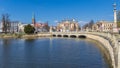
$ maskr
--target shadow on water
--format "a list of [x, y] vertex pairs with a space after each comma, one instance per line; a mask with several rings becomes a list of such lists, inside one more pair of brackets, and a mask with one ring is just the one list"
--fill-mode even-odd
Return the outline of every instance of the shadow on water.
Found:
[[5, 45], [10, 45], [12, 41], [11, 40], [13, 39], [4, 39], [2, 41], [4, 46]]
[[25, 45], [34, 45], [36, 39], [25, 39]]
[[95, 40], [89, 39], [87, 39], [85, 40], [91, 43], [94, 43], [98, 49], [99, 49], [101, 54], [104, 59], [105, 63], [107, 63], [108, 67], [109, 68], [113, 68], [112, 65], [110, 57], [109, 53], [108, 55], [109, 52], [105, 49], [103, 44]]

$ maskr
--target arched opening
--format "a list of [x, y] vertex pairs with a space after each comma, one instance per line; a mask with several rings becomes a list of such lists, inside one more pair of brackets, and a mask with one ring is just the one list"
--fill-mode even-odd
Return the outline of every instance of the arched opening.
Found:
[[69, 36], [72, 38], [76, 38], [78, 36], [74, 35]]
[[53, 35], [53, 37], [56, 37], [56, 35]]
[[68, 37], [68, 35], [63, 35], [63, 37]]
[[84, 35], [80, 35], [80, 36], [77, 37], [79, 38], [88, 38]]
[[57, 35], [57, 37], [62, 37], [62, 35]]

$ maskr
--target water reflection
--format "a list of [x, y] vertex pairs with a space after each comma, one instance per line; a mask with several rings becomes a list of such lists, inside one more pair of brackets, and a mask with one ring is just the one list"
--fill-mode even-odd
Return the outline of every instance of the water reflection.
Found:
[[0, 47], [0, 68], [109, 68], [104, 59], [102, 53], [101, 53], [99, 48], [97, 47], [95, 43], [92, 43], [84, 39], [80, 40], [78, 39], [74, 40], [76, 39], [59, 38], [43, 38], [39, 39], [4, 39], [0, 40], [1, 43], [1, 41], [3, 42]]

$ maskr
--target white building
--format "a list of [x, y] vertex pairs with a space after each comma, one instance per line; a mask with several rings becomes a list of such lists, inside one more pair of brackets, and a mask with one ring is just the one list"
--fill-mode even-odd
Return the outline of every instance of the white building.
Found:
[[2, 32], [2, 22], [0, 22], [0, 32]]
[[20, 32], [24, 32], [24, 27], [29, 24], [25, 24], [19, 23], [18, 26], [18, 31]]

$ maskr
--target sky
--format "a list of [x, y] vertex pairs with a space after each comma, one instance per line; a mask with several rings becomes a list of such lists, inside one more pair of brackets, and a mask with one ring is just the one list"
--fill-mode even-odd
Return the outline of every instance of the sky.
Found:
[[[7, 13], [10, 15], [10, 19], [13, 21], [21, 21], [21, 22], [30, 24], [31, 23], [33, 12], [35, 15], [36, 21], [39, 22], [48, 22], [50, 26], [51, 25], [56, 25], [58, 21], [60, 21], [66, 19], [74, 19], [78, 21], [79, 23], [83, 25], [83, 24], [87, 23], [91, 20], [98, 21], [102, 20], [109, 21], [113, 21], [113, 4], [115, 0], [0, 0], [0, 17], [1, 19], [1, 15]], [[120, 8], [120, 0], [116, 0], [117, 6], [118, 11]]]

